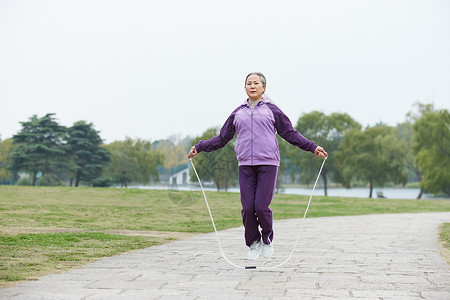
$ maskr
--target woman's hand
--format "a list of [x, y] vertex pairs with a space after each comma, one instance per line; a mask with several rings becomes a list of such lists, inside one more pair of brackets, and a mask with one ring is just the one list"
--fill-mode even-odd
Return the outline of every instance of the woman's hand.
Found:
[[198, 153], [196, 150], [195, 146], [192, 146], [192, 147], [188, 155], [189, 158], [191, 158], [197, 155]]
[[327, 152], [321, 147], [319, 146], [315, 149], [314, 154], [318, 157], [326, 157], [328, 156]]

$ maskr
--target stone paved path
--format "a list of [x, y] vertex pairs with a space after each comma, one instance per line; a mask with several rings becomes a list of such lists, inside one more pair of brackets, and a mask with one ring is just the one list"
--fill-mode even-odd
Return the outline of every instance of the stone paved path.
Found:
[[269, 259], [260, 258], [251, 264], [245, 258], [248, 250], [243, 244], [243, 228], [219, 232], [225, 255], [235, 264], [257, 266], [254, 270], [239, 269], [232, 266], [221, 257], [215, 234], [207, 234], [106, 259], [60, 274], [46, 276], [37, 281], [24, 282], [13, 287], [0, 290], [0, 299], [206, 299], [391, 299], [450, 299], [450, 269], [437, 250], [437, 227], [444, 222], [450, 222], [450, 212], [442, 213], [398, 214], [321, 218], [306, 219], [300, 236], [299, 243], [291, 259], [282, 267], [272, 270], [261, 269], [277, 265], [287, 257], [293, 248], [293, 241], [301, 220], [275, 221], [275, 255]]

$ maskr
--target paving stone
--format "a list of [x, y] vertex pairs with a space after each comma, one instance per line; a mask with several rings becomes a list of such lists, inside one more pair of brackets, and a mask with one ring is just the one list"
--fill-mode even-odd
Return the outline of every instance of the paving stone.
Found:
[[[0, 299], [174, 299], [271, 299], [434, 299], [450, 299], [450, 268], [438, 252], [436, 244], [438, 227], [441, 223], [450, 222], [450, 213], [395, 214], [307, 219], [299, 236], [298, 245], [292, 242], [292, 234], [299, 226], [300, 220], [275, 221], [275, 255], [268, 259], [260, 258], [250, 262], [246, 259], [247, 248], [243, 243], [243, 227], [218, 232], [226, 259], [240, 266], [256, 266], [256, 269], [247, 270], [230, 265], [220, 254], [215, 233], [203, 234], [187, 239], [107, 258], [64, 273], [44, 276], [38, 280], [20, 283], [13, 287], [0, 290]], [[285, 260], [292, 254], [291, 260]]]

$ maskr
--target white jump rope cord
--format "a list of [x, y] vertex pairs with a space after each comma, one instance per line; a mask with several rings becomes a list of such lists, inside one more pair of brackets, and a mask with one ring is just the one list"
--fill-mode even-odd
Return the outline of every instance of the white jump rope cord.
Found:
[[[195, 173], [197, 178], [204, 197], [205, 201], [210, 217], [217, 239], [220, 251], [222, 256], [228, 263], [237, 268], [248, 269], [256, 269], [256, 267], [247, 267], [236, 264], [229, 260], [225, 255], [222, 248], [219, 237], [213, 218], [209, 205], [205, 192], [198, 174], [194, 165], [190, 157], [189, 160]], [[314, 184], [309, 200], [298, 231], [300, 232], [303, 226], [313, 195], [327, 157], [325, 157], [322, 163], [317, 177]], [[296, 248], [299, 238], [299, 234], [298, 234], [293, 248], [289, 256], [281, 263], [275, 266], [271, 267], [258, 267], [259, 269], [268, 270], [274, 269], [280, 267], [290, 260]]]

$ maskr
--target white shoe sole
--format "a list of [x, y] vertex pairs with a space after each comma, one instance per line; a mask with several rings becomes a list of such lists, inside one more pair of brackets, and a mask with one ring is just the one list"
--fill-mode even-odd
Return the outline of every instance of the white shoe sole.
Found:
[[261, 246], [262, 242], [256, 243], [256, 242], [251, 245], [252, 248], [249, 249], [248, 255], [248, 259], [250, 260], [254, 260], [258, 258], [259, 257], [259, 253], [261, 249]]
[[258, 258], [259, 256], [259, 250], [255, 250], [257, 249], [253, 250], [249, 250], [248, 255], [248, 259], [250, 260], [254, 260]]
[[274, 252], [274, 249], [272, 245], [269, 245], [263, 244], [262, 251], [262, 255], [267, 258], [272, 256]]

